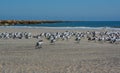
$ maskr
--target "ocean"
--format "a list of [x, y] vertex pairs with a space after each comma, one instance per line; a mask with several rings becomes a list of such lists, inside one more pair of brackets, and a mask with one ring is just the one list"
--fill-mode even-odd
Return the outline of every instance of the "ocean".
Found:
[[114, 29], [112, 28], [117, 29], [119, 29], [120, 31], [120, 21], [70, 21], [66, 22], [56, 23], [51, 23], [37, 24], [19, 24], [12, 26], [7, 26], [8, 29], [10, 27], [15, 28], [46, 28], [61, 29], [98, 29], [105, 28]]

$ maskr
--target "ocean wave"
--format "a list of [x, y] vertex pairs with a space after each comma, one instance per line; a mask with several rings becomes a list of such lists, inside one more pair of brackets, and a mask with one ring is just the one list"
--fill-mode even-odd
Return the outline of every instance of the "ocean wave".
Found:
[[41, 27], [33, 26], [35, 27], [31, 26], [0, 26], [0, 28], [40, 28], [53, 29], [107, 29], [116, 30], [120, 30], [120, 28], [110, 27]]

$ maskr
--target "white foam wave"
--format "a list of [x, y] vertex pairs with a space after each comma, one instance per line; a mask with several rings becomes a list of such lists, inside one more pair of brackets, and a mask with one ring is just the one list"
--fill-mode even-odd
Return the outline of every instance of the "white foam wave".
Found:
[[34, 27], [30, 26], [0, 26], [0, 28], [41, 28], [54, 29], [105, 29], [116, 30], [120, 30], [120, 28], [116, 28], [108, 27], [42, 27], [32, 26]]

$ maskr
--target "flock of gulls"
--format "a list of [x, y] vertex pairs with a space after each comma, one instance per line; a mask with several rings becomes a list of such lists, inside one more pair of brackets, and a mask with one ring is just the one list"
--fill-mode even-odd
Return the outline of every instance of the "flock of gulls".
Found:
[[55, 32], [53, 33], [49, 32], [41, 33], [34, 35], [31, 34], [33, 33], [25, 32], [0, 32], [0, 39], [6, 39], [4, 40], [9, 39], [28, 39], [35, 38], [39, 40], [36, 42], [35, 48], [42, 48], [43, 38], [48, 39], [46, 40], [50, 41], [51, 44], [55, 44], [56, 41], [62, 40], [65, 41], [63, 40], [68, 40], [72, 38], [74, 38], [74, 42], [75, 40], [78, 44], [81, 40], [82, 39], [87, 39], [89, 41], [93, 41], [98, 42], [96, 41], [101, 42], [106, 42], [114, 44], [115, 42], [115, 44], [119, 44], [120, 42], [120, 32], [118, 31], [106, 31], [104, 32], [94, 31], [78, 32], [74, 32], [67, 31], [63, 32]]

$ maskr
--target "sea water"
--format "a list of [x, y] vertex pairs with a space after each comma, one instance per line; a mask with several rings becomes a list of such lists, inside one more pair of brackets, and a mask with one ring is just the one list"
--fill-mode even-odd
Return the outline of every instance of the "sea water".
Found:
[[37, 24], [19, 24], [11, 26], [6, 26], [8, 27], [4, 26], [2, 27], [6, 28], [4, 27], [9, 28], [45, 28], [60, 29], [98, 29], [105, 28], [114, 29], [112, 28], [120, 30], [120, 21], [68, 21], [66, 22], [55, 23], [51, 23]]

